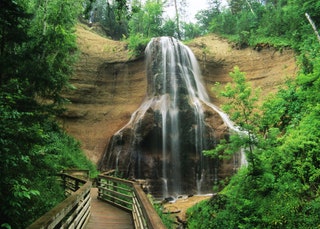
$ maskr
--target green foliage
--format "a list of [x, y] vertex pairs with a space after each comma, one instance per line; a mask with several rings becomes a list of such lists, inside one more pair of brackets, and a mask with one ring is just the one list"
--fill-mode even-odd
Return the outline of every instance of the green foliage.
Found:
[[300, 183], [296, 181], [294, 176], [287, 173], [281, 180], [277, 180], [275, 176], [270, 172], [265, 173], [258, 181], [251, 179], [247, 175], [247, 171], [243, 168], [238, 174], [233, 177], [229, 185], [221, 192], [208, 201], [203, 202], [189, 209], [187, 213], [188, 223], [188, 228], [314, 228], [315, 225], [319, 225], [319, 220], [316, 212], [319, 208], [319, 199], [317, 198], [311, 201], [303, 201], [300, 194], [303, 188]]
[[[214, 228], [214, 221], [212, 221], [212, 219], [215, 215], [216, 210], [216, 206], [215, 205], [211, 205], [208, 201], [203, 201], [198, 203], [189, 209], [187, 211], [186, 216], [187, 214], [188, 224], [188, 228], [193, 229], [197, 228], [201, 229], [210, 228]], [[219, 196], [219, 197], [214, 199], [214, 200], [218, 207], [220, 203], [224, 205], [224, 200], [223, 196]]]
[[309, 13], [317, 26], [320, 24], [319, 15], [317, 9], [320, 8], [318, 1], [312, 0], [304, 1], [300, 0], [288, 1], [266, 1], [244, 0], [233, 0], [229, 2], [229, 7], [219, 11], [214, 8], [203, 11], [197, 16], [198, 22], [202, 28], [209, 28], [209, 32], [219, 33], [224, 36], [232, 36], [240, 49], [250, 45], [254, 46], [260, 43], [267, 43], [276, 47], [289, 45], [298, 50], [302, 42], [309, 39], [315, 39], [312, 29], [305, 16], [305, 13]]
[[[161, 1], [149, 0], [142, 3], [139, 1], [133, 1], [131, 5], [132, 11], [130, 19], [128, 23], [129, 29], [128, 46], [132, 56], [139, 56], [142, 54], [147, 43], [152, 37], [166, 36], [181, 37], [184, 39], [191, 39], [198, 36], [204, 33], [198, 25], [191, 23], [185, 23], [178, 20], [170, 19], [163, 19], [164, 3]], [[179, 4], [183, 4], [182, 0]], [[183, 34], [179, 31], [182, 30]]]
[[174, 221], [173, 217], [169, 214], [167, 214], [163, 213], [163, 209], [161, 205], [162, 204], [153, 204], [153, 206], [160, 217], [163, 223], [166, 227], [168, 229], [173, 229], [174, 227]]
[[77, 142], [59, 130], [52, 120], [45, 121], [44, 118], [35, 113], [28, 112], [28, 113], [15, 111], [9, 112], [9, 109], [1, 103], [0, 112], [2, 116], [1, 125], [4, 128], [0, 136], [0, 142], [1, 152], [0, 159], [2, 166], [1, 170], [2, 178], [0, 182], [1, 188], [0, 197], [3, 201], [0, 208], [2, 223], [6, 222], [15, 228], [23, 227], [29, 224], [42, 214], [49, 210], [64, 198], [60, 185], [56, 180], [55, 174], [66, 168], [77, 168], [90, 169], [92, 174], [96, 173], [95, 167], [86, 159]]
[[128, 40], [129, 41], [128, 46], [128, 47], [130, 51], [130, 56], [133, 57], [137, 57], [142, 55], [143, 54], [146, 47], [150, 39], [148, 38], [143, 37], [143, 35], [141, 34], [133, 34], [135, 35], [131, 35]]
[[281, 131], [285, 131], [286, 129], [291, 127], [299, 122], [301, 118], [302, 108], [303, 104], [299, 101], [297, 87], [296, 83], [289, 80], [286, 84], [284, 88], [280, 88], [278, 92], [278, 96], [271, 95], [267, 101], [263, 105], [261, 109], [263, 110], [264, 114], [261, 121], [262, 129], [265, 130], [272, 127], [277, 128]]
[[88, 13], [88, 20], [93, 24], [99, 24], [103, 29], [104, 34], [103, 35], [111, 38], [116, 40], [120, 40], [124, 36], [128, 36], [128, 20], [130, 17], [130, 15], [124, 1], [121, 1], [120, 4], [116, 1], [112, 3], [109, 1], [100, 0], [96, 0], [92, 5]]
[[162, 36], [162, 17], [163, 5], [157, 1], [147, 0], [143, 6], [140, 2], [134, 2], [133, 8], [134, 8], [132, 16], [129, 22], [129, 27], [130, 31], [129, 38], [129, 44], [128, 46], [132, 56], [139, 56], [143, 53], [147, 43], [153, 37]]
[[[55, 163], [51, 165], [52, 172], [55, 173], [62, 170], [70, 168], [78, 168], [89, 169], [91, 173], [90, 172], [91, 177], [96, 177], [97, 173], [95, 166], [89, 161], [84, 154], [80, 149], [80, 143], [73, 139], [73, 138], [62, 132], [55, 131], [53, 132], [49, 132], [47, 137], [46, 146], [43, 152], [47, 156], [44, 158], [45, 164], [50, 164], [53, 160]], [[49, 172], [50, 168], [47, 169]]]
[[184, 40], [189, 40], [199, 36], [202, 34], [203, 34], [200, 28], [197, 24], [189, 23], [182, 23], [183, 29], [184, 33], [183, 31]]
[[213, 18], [209, 25], [210, 26], [210, 30], [208, 31], [220, 34], [228, 34], [226, 35], [236, 34], [237, 30], [236, 29], [236, 16], [231, 13], [230, 11], [223, 12], [225, 13], [220, 14]]
[[211, 20], [212, 22], [214, 18], [219, 17], [220, 13], [221, 15], [220, 5], [221, 7], [221, 2], [217, 0], [211, 0], [213, 1], [208, 1], [210, 7], [208, 9], [202, 10], [197, 13], [195, 17], [197, 19], [198, 23], [197, 23], [203, 33], [207, 33], [210, 26]]
[[171, 19], [169, 19], [165, 21], [163, 27], [162, 25], [163, 35], [169, 36], [176, 37], [177, 37], [176, 32], [176, 28], [175, 30], [176, 26], [175, 21]]
[[258, 138], [260, 116], [256, 110], [258, 108], [256, 104], [259, 91], [256, 89], [254, 94], [250, 85], [246, 81], [245, 73], [241, 72], [238, 67], [234, 67], [234, 72], [229, 73], [233, 80], [233, 84], [230, 83], [225, 86], [225, 90], [221, 91], [219, 94], [229, 100], [221, 107], [225, 112], [230, 115], [231, 120], [237, 125], [241, 133], [236, 133], [230, 137], [230, 144], [223, 141], [214, 149], [210, 151], [206, 151], [205, 154], [215, 156], [224, 152], [229, 155], [240, 150], [240, 148], [245, 149], [246, 156], [250, 167], [252, 169], [252, 173], [256, 173], [258, 169], [259, 165], [256, 164], [260, 162], [255, 155], [254, 148], [258, 146]]
[[24, 47], [24, 52], [29, 56], [21, 67], [24, 74], [29, 80], [29, 90], [36, 96], [40, 96], [55, 102], [61, 102], [62, 98], [58, 94], [63, 89], [72, 71], [72, 66], [75, 60], [76, 43], [73, 26], [76, 22], [76, 18], [80, 12], [81, 6], [79, 2], [72, 0], [66, 1], [62, 4], [59, 0], [41, 2], [35, 1], [29, 1], [29, 6], [28, 11], [34, 15], [29, 32], [29, 41]]
[[228, 98], [228, 102], [222, 106], [223, 110], [230, 114], [231, 119], [243, 130], [249, 131], [253, 129], [256, 124], [255, 122], [255, 118], [258, 118], [258, 114], [253, 110], [257, 107], [255, 104], [258, 98], [257, 94], [258, 90], [253, 94], [250, 84], [246, 82], [246, 78], [245, 73], [241, 72], [239, 68], [235, 67], [233, 72], [230, 73], [230, 76], [233, 80], [234, 84], [230, 83], [226, 85], [225, 90], [221, 92], [221, 96]]
[[95, 168], [85, 157], [79, 148], [79, 144], [65, 134], [56, 123], [55, 115], [61, 110], [61, 104], [63, 100], [60, 95], [61, 90], [67, 86], [69, 77], [72, 72], [72, 66], [75, 60], [76, 46], [73, 26], [79, 13], [80, 3], [74, 0], [62, 1], [57, 0], [51, 1], [17, 1], [1, 0], [0, 29], [0, 121], [1, 130], [0, 135], [1, 190], [0, 195], [1, 202], [0, 209], [0, 226], [8, 228], [24, 228], [41, 215], [50, 209], [64, 198], [64, 193], [57, 181], [55, 176], [61, 169], [71, 167], [91, 169], [94, 173]]
[[[320, 124], [319, 87], [320, 72], [319, 51], [320, 46], [317, 40], [303, 37], [298, 38], [303, 39], [298, 49], [303, 53], [299, 58], [301, 69], [295, 80], [290, 80], [280, 89], [276, 95], [272, 95], [260, 108], [253, 106], [255, 98], [250, 96], [250, 87], [243, 82], [243, 74], [236, 69], [233, 73], [235, 84], [227, 85], [226, 90], [222, 95], [230, 99], [225, 107], [231, 117], [241, 129], [248, 129], [248, 133], [252, 132], [253, 137], [248, 143], [253, 144], [252, 153], [254, 159], [260, 163], [256, 164], [254, 173], [248, 156], [248, 167], [243, 167], [230, 181], [226, 187], [209, 201], [201, 203], [188, 211], [188, 228], [210, 228], [316, 228], [320, 227], [319, 209], [320, 205], [320, 167], [319, 154]], [[247, 141], [231, 136], [228, 142], [223, 142], [214, 150], [208, 152], [209, 155], [222, 157], [226, 154], [231, 154], [235, 146], [240, 146]], [[290, 4], [297, 3], [293, 0]], [[253, 115], [257, 112], [261, 115]]]
[[[202, 228], [316, 228], [320, 227], [319, 213], [320, 201], [319, 197], [320, 191], [320, 164], [319, 157], [320, 121], [319, 90], [320, 80], [319, 43], [314, 39], [306, 38], [298, 48], [303, 52], [299, 59], [302, 69], [295, 80], [290, 80], [280, 89], [276, 95], [272, 95], [260, 108], [254, 106], [255, 96], [251, 97], [251, 90], [248, 84], [244, 83], [244, 75], [237, 69], [232, 73], [234, 84], [228, 84], [222, 94], [229, 99], [224, 108], [242, 131], [248, 129], [247, 133], [252, 133], [253, 138], [249, 141], [232, 135], [228, 141], [221, 142], [216, 149], [206, 152], [211, 156], [225, 157], [233, 153], [234, 149], [240, 146], [253, 144], [252, 151], [246, 152], [249, 164], [232, 177], [227, 186], [209, 201], [202, 203], [188, 210], [188, 228], [199, 228], [200, 223]], [[253, 171], [250, 161], [250, 153], [257, 162]]]
[[162, 18], [162, 12], [163, 8], [162, 4], [155, 1], [149, 0], [143, 5], [139, 2], [135, 3], [135, 5], [133, 5], [134, 9], [135, 9], [129, 22], [130, 34], [131, 35], [141, 34], [142, 36], [146, 38], [150, 38], [155, 36], [159, 36], [161, 34]]

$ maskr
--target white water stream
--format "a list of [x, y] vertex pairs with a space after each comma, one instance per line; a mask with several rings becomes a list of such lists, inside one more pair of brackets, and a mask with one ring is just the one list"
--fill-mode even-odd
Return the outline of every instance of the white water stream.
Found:
[[[201, 194], [204, 178], [208, 173], [204, 168], [206, 158], [202, 155], [202, 150], [207, 149], [206, 130], [203, 104], [205, 104], [219, 114], [224, 122], [232, 131], [241, 132], [230, 120], [227, 115], [214, 105], [210, 103], [209, 97], [202, 82], [200, 69], [197, 61], [191, 50], [174, 38], [166, 37], [159, 38], [153, 38], [146, 48], [146, 60], [148, 80], [148, 87], [147, 96], [145, 100], [138, 110], [134, 112], [128, 124], [118, 131], [115, 135], [122, 135], [123, 130], [131, 125], [136, 132], [141, 126], [141, 121], [149, 109], [158, 111], [161, 119], [161, 148], [161, 166], [162, 194], [163, 196], [183, 194], [183, 177], [186, 178], [185, 169], [189, 169], [187, 165], [182, 164], [187, 151], [194, 151], [193, 160], [197, 161], [195, 168], [195, 183], [198, 194]], [[135, 148], [137, 144], [135, 134], [131, 138], [132, 151], [137, 154], [137, 167], [141, 170], [139, 162], [143, 156], [139, 149]], [[193, 137], [194, 146], [190, 149], [183, 148], [186, 131], [192, 133], [189, 135]], [[121, 147], [117, 147], [120, 148], [116, 153], [116, 167], [121, 162]], [[218, 166], [214, 165], [213, 173], [215, 177], [211, 178], [216, 182], [218, 181]], [[243, 151], [240, 155], [240, 165], [247, 164]], [[189, 120], [192, 124], [186, 124], [185, 120]], [[186, 111], [189, 108], [190, 112]]]
[[[146, 49], [147, 65], [151, 65], [147, 61], [153, 61], [154, 47], [156, 45], [161, 47], [161, 53], [162, 64], [161, 68], [162, 78], [162, 83], [161, 87], [156, 81], [158, 76], [154, 76], [154, 81], [151, 88], [148, 92], [149, 98], [155, 98], [158, 94], [162, 95], [158, 101], [161, 110], [163, 127], [162, 130], [162, 150], [163, 162], [169, 157], [175, 162], [175, 170], [173, 176], [175, 183], [174, 192], [181, 193], [181, 178], [180, 157], [180, 141], [179, 130], [180, 123], [179, 112], [181, 108], [179, 104], [179, 84], [186, 85], [189, 102], [193, 105], [194, 116], [196, 119], [195, 133], [196, 155], [200, 160], [200, 167], [202, 168], [202, 159], [203, 161], [202, 150], [206, 147], [203, 140], [204, 132], [204, 120], [202, 102], [217, 112], [221, 117], [227, 126], [232, 130], [237, 132], [241, 131], [232, 123], [227, 115], [209, 101], [209, 97], [202, 82], [200, 69], [197, 61], [194, 55], [190, 49], [175, 39], [167, 37], [155, 38], [148, 44]], [[162, 172], [164, 183], [163, 192], [165, 197], [168, 193], [167, 181], [169, 175], [166, 167], [166, 163], [163, 163]], [[201, 193], [201, 187], [204, 175], [202, 169], [197, 174], [196, 182], [198, 193]], [[246, 164], [245, 156], [241, 152], [241, 164]], [[167, 140], [170, 138], [171, 145], [169, 150], [167, 148]], [[217, 180], [217, 176], [213, 179]]]

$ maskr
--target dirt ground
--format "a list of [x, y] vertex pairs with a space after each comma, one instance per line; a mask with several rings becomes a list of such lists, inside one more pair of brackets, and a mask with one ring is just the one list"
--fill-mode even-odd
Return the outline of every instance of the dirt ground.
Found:
[[176, 202], [172, 203], [167, 203], [163, 205], [164, 209], [164, 212], [169, 214], [173, 216], [175, 218], [177, 215], [181, 220], [185, 221], [186, 219], [186, 213], [187, 209], [204, 200], [207, 200], [211, 198], [213, 196], [211, 195], [196, 195], [191, 197], [178, 199]]

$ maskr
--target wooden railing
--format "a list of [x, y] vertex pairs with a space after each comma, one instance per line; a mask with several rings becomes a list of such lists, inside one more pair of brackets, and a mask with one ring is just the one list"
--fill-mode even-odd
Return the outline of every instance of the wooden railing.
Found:
[[37, 220], [26, 229], [56, 228], [84, 228], [90, 216], [90, 203], [91, 201], [90, 192], [92, 185], [90, 181], [66, 174], [62, 172], [61, 177], [67, 194], [71, 195], [51, 210]]
[[98, 175], [98, 190], [99, 188], [98, 198], [123, 209], [131, 212], [133, 217], [134, 225], [136, 229], [164, 229], [166, 228], [146, 195], [138, 184], [130, 181], [114, 177], [108, 174]]
[[[164, 229], [166, 228], [146, 195], [141, 188], [139, 184], [126, 180], [114, 177], [109, 174], [98, 175], [98, 198], [132, 213], [135, 229]], [[64, 173], [60, 174], [61, 180], [65, 188], [66, 194], [70, 196], [37, 220], [26, 229], [58, 228], [84, 228], [90, 216], [90, 203], [91, 201], [90, 192], [92, 185], [90, 181]]]
[[72, 170], [68, 169], [70, 170], [63, 170], [59, 175], [61, 179], [62, 184], [64, 188], [66, 196], [71, 195], [75, 192], [85, 183], [86, 183], [89, 178], [90, 174], [89, 175], [89, 170]]

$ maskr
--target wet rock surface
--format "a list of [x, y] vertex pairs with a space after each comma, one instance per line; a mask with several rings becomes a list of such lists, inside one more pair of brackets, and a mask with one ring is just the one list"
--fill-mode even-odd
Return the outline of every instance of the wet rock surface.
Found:
[[[75, 90], [65, 91], [65, 96], [72, 102], [66, 106], [67, 110], [65, 116], [61, 118], [61, 123], [69, 133], [79, 140], [88, 157], [97, 164], [102, 157], [112, 136], [130, 120], [131, 115], [143, 102], [148, 91], [147, 84], [145, 59], [129, 60], [125, 42], [113, 41], [99, 36], [83, 25], [78, 25], [77, 30], [78, 41], [80, 52], [79, 61], [75, 67], [75, 72], [70, 82], [75, 86]], [[212, 102], [218, 106], [223, 102], [211, 89], [215, 82], [220, 82], [222, 85], [230, 81], [229, 73], [235, 65], [239, 66], [241, 71], [245, 71], [253, 86], [262, 88], [261, 101], [271, 92], [275, 92], [278, 86], [282, 85], [286, 79], [294, 76], [297, 69], [293, 51], [289, 50], [278, 51], [272, 48], [263, 49], [258, 52], [250, 48], [239, 50], [232, 48], [232, 44], [214, 35], [207, 36], [198, 38], [188, 44], [199, 62], [205, 86]], [[220, 135], [224, 134], [223, 125], [219, 125], [218, 119], [210, 117], [218, 115], [210, 111], [205, 111], [207, 122], [218, 122], [210, 125], [222, 130]], [[221, 177], [231, 172], [233, 163], [220, 169]]]

